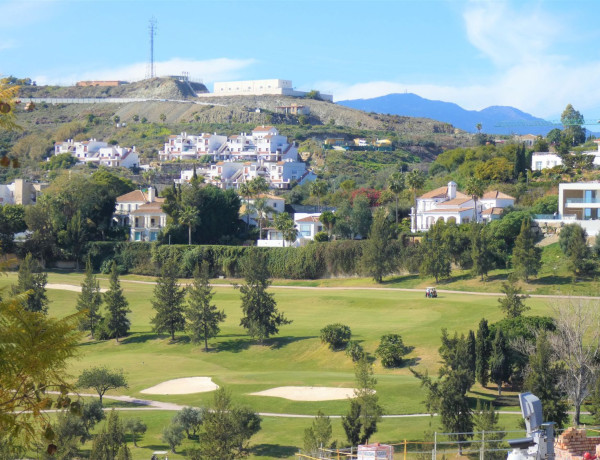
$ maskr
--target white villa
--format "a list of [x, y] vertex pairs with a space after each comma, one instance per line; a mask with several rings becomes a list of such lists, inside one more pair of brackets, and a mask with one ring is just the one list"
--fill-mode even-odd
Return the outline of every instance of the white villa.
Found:
[[[538, 171], [555, 167], [563, 164], [562, 158], [558, 154], [550, 152], [534, 152], [532, 155], [532, 160], [531, 167], [532, 171]], [[596, 150], [581, 152], [586, 155], [594, 155], [593, 166], [600, 166], [600, 140], [593, 141], [598, 145], [598, 149]]]
[[[172, 136], [165, 145], [165, 149], [159, 153], [161, 160], [196, 159], [209, 159], [197, 168], [197, 174], [203, 176], [206, 182], [224, 188], [237, 188], [242, 184], [259, 176], [265, 178], [270, 187], [276, 189], [289, 189], [294, 182], [301, 183], [317, 179], [312, 171], [307, 170], [304, 162], [300, 161], [296, 145], [285, 137], [280, 135], [274, 126], [258, 126], [250, 134], [244, 133], [228, 137], [214, 134], [189, 135], [183, 132], [178, 136]], [[193, 174], [193, 170], [183, 170], [177, 183], [189, 182]]]
[[118, 226], [130, 226], [130, 241], [156, 241], [159, 233], [166, 225], [167, 215], [162, 209], [163, 198], [156, 197], [155, 188], [149, 187], [146, 193], [140, 190], [136, 190], [117, 197], [116, 203], [116, 207], [113, 219]]
[[484, 221], [488, 222], [500, 218], [503, 208], [514, 205], [515, 199], [499, 191], [486, 192], [477, 202], [477, 210], [475, 210], [475, 204], [471, 196], [457, 191], [457, 184], [452, 181], [447, 185], [428, 192], [416, 199], [416, 209], [411, 207], [411, 232], [426, 231], [436, 222], [441, 219], [448, 223], [452, 219], [458, 224], [470, 222], [474, 220], [478, 222]]
[[296, 213], [293, 215], [295, 226], [298, 231], [297, 239], [294, 243], [285, 242], [281, 233], [274, 228], [266, 228], [266, 238], [257, 240], [257, 246], [262, 247], [279, 247], [290, 246], [297, 247], [302, 246], [314, 240], [316, 233], [323, 231], [323, 224], [319, 221], [321, 213]]
[[64, 142], [59, 142], [55, 143], [55, 155], [69, 153], [80, 162], [85, 163], [91, 163], [108, 167], [118, 167], [133, 168], [139, 166], [139, 158], [135, 148], [128, 148], [117, 146], [109, 146], [106, 142], [98, 141], [95, 139], [80, 142], [70, 139]]
[[[273, 212], [269, 212], [266, 217], [271, 220], [272, 220], [275, 214], [283, 212], [285, 207], [285, 202], [284, 198], [269, 194], [259, 194], [257, 198], [265, 199], [267, 206], [273, 209]], [[248, 205], [253, 206], [256, 200], [253, 198], [248, 199], [247, 204], [243, 198], [242, 198], [243, 203], [240, 209], [240, 217], [245, 223], [248, 219], [249, 224], [255, 226], [259, 226], [257, 219], [258, 219], [258, 215], [256, 212], [252, 212], [248, 215], [246, 215], [246, 210]]]

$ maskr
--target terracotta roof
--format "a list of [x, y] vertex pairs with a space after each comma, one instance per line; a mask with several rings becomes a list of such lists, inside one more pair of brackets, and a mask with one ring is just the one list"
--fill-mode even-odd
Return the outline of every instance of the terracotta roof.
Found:
[[119, 203], [120, 202], [145, 202], [147, 201], [146, 194], [140, 190], [136, 190], [120, 196], [115, 200]]
[[259, 126], [261, 127], [257, 127], [252, 131], [257, 131], [264, 132], [268, 131], [274, 128], [273, 126]]
[[426, 213], [442, 213], [440, 214], [449, 213], [458, 213], [473, 209], [473, 207], [465, 208], [460, 208], [456, 207], [458, 208], [451, 208], [433, 209], [425, 211], [423, 212]]
[[467, 202], [471, 200], [471, 197], [465, 196], [461, 197], [457, 197], [451, 200], [446, 201], [444, 202], [438, 203], [438, 206], [447, 206], [445, 205], [455, 206], [460, 205]]
[[492, 207], [482, 211], [482, 215], [501, 215], [503, 211], [503, 208], [497, 207]]
[[285, 198], [274, 195], [265, 193], [262, 193], [258, 195], [259, 198], [263, 198], [281, 200], [285, 200], [283, 199]]
[[308, 216], [301, 219], [299, 219], [295, 222], [319, 222], [319, 217], [313, 216]]
[[436, 189], [430, 191], [426, 193], [419, 197], [417, 198], [442, 198], [447, 196], [447, 191], [448, 187], [447, 186], [443, 186]]
[[496, 190], [493, 191], [490, 191], [485, 193], [482, 197], [482, 199], [510, 199], [514, 200], [516, 199], [506, 194]]
[[155, 202], [143, 204], [136, 210], [131, 213], [132, 214], [142, 214], [152, 212], [157, 212], [157, 211], [162, 213], [162, 201], [158, 202], [159, 201], [155, 201]]

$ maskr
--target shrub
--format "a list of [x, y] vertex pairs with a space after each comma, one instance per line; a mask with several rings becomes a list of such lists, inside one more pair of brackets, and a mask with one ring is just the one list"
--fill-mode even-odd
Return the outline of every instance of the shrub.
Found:
[[402, 357], [410, 352], [410, 348], [405, 346], [400, 335], [396, 334], [388, 334], [382, 336], [378, 347], [375, 352], [375, 355], [381, 359], [381, 363], [385, 368], [397, 367], [401, 366], [403, 361]]
[[344, 349], [350, 340], [351, 336], [351, 330], [348, 326], [337, 323], [325, 326], [321, 331], [321, 341], [328, 344], [331, 349], [334, 350]]
[[346, 355], [351, 358], [353, 362], [359, 361], [365, 354], [363, 347], [356, 341], [352, 340], [348, 342], [346, 349]]
[[329, 237], [327, 233], [325, 232], [319, 232], [315, 234], [314, 239], [315, 242], [327, 242], [329, 241]]

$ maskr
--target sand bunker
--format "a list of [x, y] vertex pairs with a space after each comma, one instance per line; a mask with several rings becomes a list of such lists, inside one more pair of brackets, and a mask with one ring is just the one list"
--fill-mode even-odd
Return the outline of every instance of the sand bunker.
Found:
[[254, 393], [250, 395], [278, 397], [290, 400], [299, 401], [316, 401], [339, 400], [346, 399], [353, 396], [354, 392], [354, 388], [320, 387], [292, 386], [284, 386], [270, 389]]
[[182, 378], [166, 381], [149, 388], [142, 390], [141, 393], [147, 394], [168, 395], [189, 394], [213, 391], [219, 388], [212, 380], [210, 377], [190, 377], [188, 378]]
[[[48, 289], [64, 290], [76, 292], [81, 292], [81, 287], [79, 286], [67, 284], [49, 283], [45, 286], [47, 290]], [[102, 292], [106, 292], [107, 290], [101, 287], [100, 291]]]

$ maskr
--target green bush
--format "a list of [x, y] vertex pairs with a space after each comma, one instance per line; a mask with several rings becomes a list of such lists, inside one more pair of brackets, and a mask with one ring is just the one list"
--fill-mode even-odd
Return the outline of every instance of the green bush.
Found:
[[375, 355], [380, 358], [382, 365], [387, 368], [402, 366], [404, 356], [410, 352], [410, 348], [405, 346], [400, 335], [396, 334], [388, 334], [382, 336], [378, 347], [375, 352]]
[[350, 340], [351, 338], [351, 330], [349, 326], [337, 323], [335, 324], [331, 324], [326, 326], [320, 331], [321, 335], [320, 335], [322, 343], [327, 343], [332, 350], [337, 350], [344, 349]]
[[329, 237], [327, 233], [325, 232], [319, 232], [315, 234], [314, 239], [315, 242], [327, 242], [329, 241]]
[[346, 349], [346, 355], [351, 358], [353, 362], [359, 361], [365, 354], [363, 347], [356, 341], [352, 340], [347, 343]]

